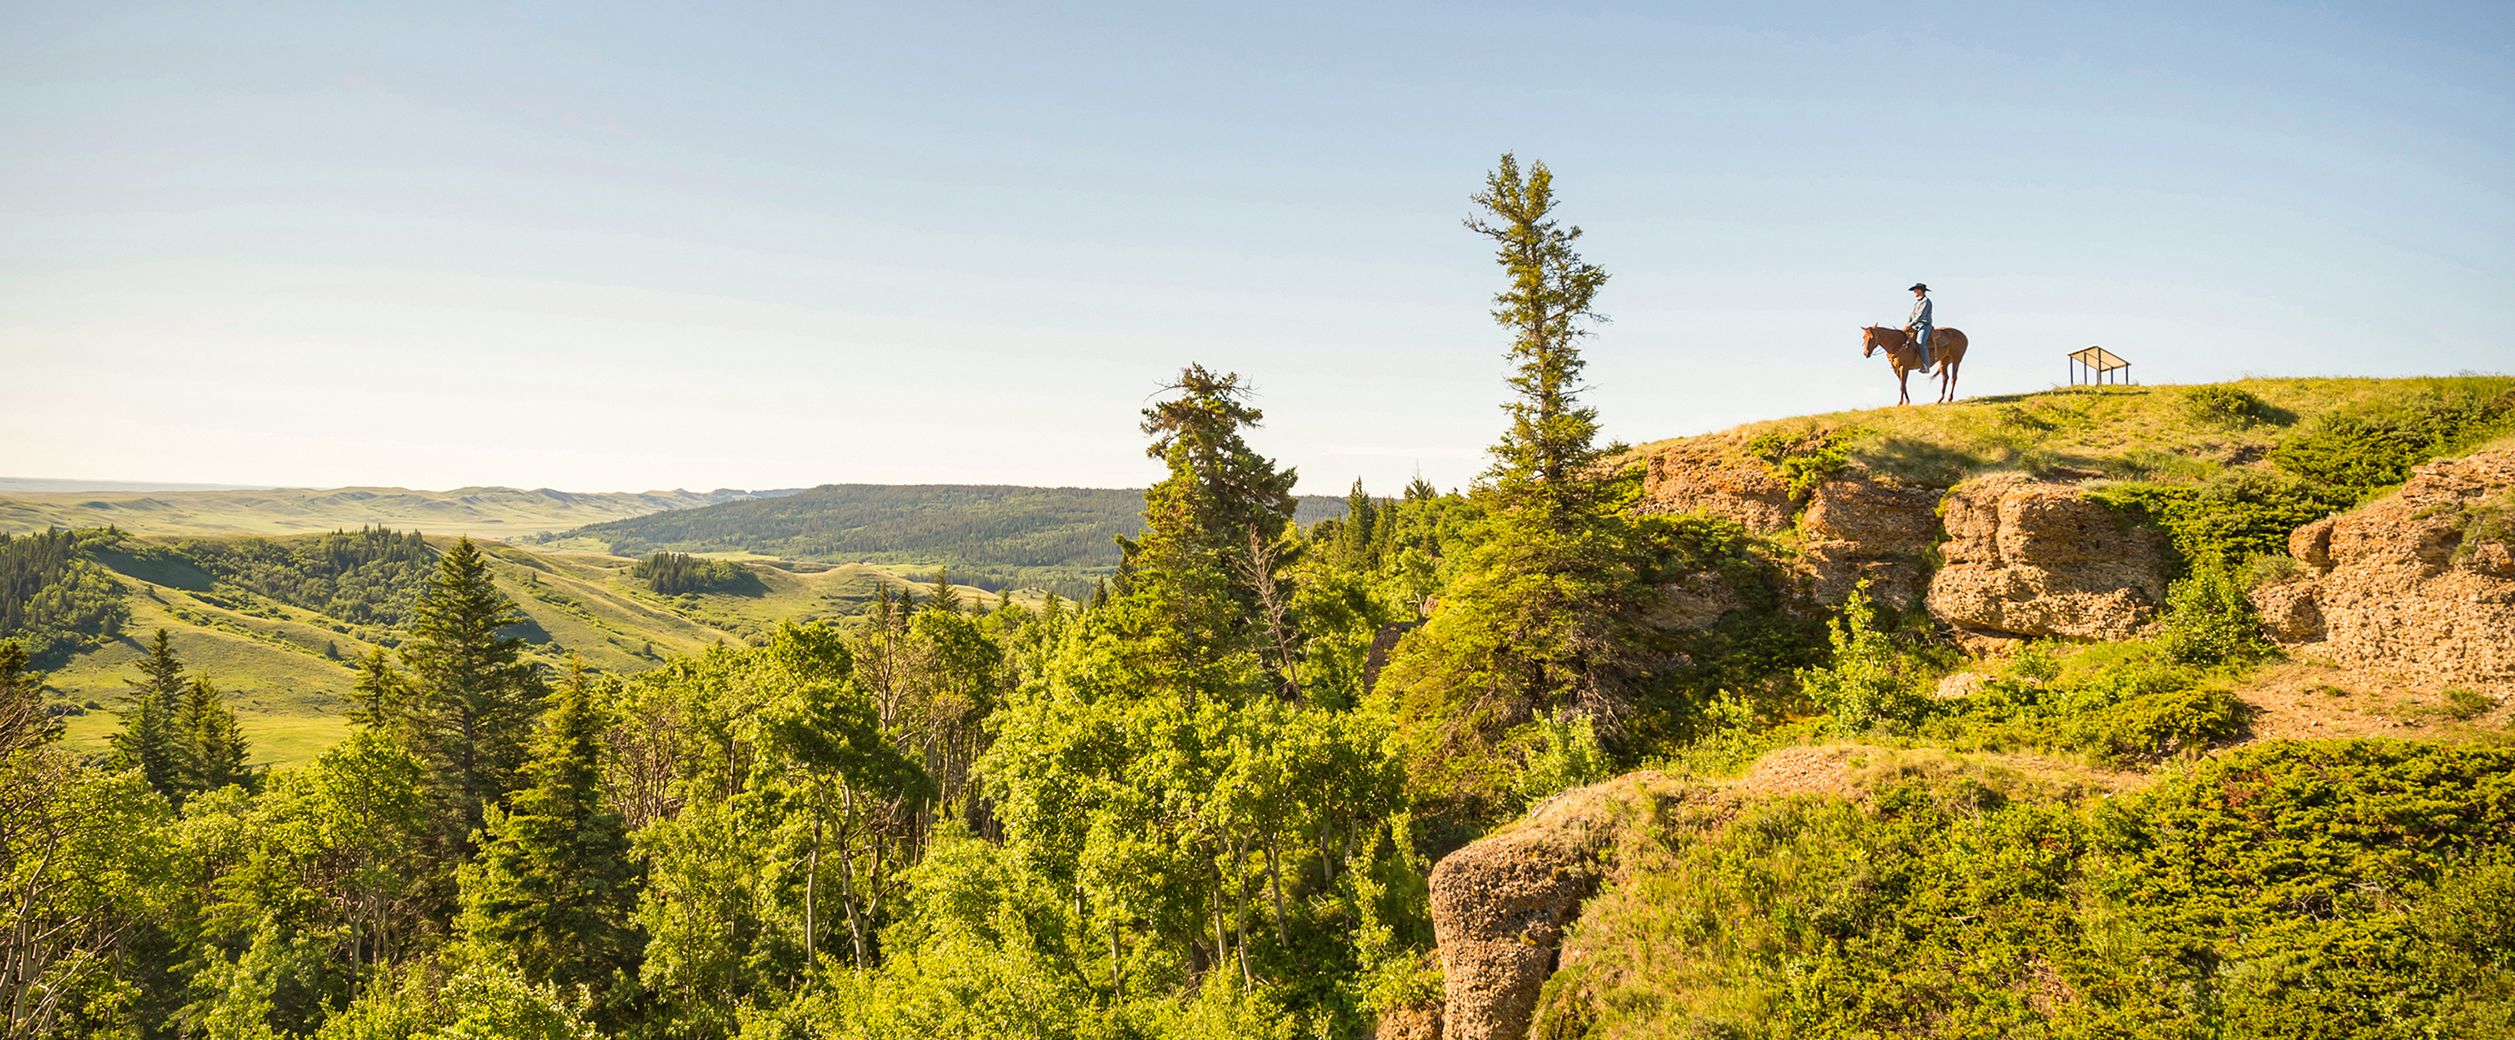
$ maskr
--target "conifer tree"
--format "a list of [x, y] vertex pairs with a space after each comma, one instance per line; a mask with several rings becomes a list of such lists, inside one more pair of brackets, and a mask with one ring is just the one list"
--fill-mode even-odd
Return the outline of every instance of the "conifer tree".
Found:
[[125, 767], [138, 769], [149, 785], [167, 798], [180, 801], [182, 790], [182, 753], [175, 715], [189, 689], [182, 665], [172, 647], [169, 631], [159, 628], [150, 644], [147, 655], [140, 663], [141, 678], [126, 681], [131, 690], [121, 713], [125, 728], [111, 739], [117, 758]]
[[962, 599], [949, 577], [948, 568], [938, 568], [929, 586], [929, 600], [926, 606], [930, 609], [935, 609], [957, 614], [962, 608]]
[[462, 872], [463, 926], [467, 934], [512, 951], [520, 968], [534, 981], [622, 994], [635, 977], [640, 938], [629, 923], [638, 899], [638, 878], [621, 817], [601, 797], [601, 759], [605, 720], [596, 700], [596, 684], [584, 674], [581, 660], [553, 697], [533, 736], [530, 759], [522, 768], [527, 784], [515, 793], [509, 810], [489, 809], [480, 859]]
[[511, 601], [493, 586], [485, 555], [466, 537], [446, 552], [419, 608], [404, 655], [412, 685], [411, 725], [417, 749], [431, 764], [433, 794], [446, 813], [457, 846], [485, 822], [485, 809], [513, 788], [544, 688], [537, 667], [522, 658], [524, 640], [505, 631], [522, 620]]
[[407, 735], [410, 690], [401, 675], [394, 670], [383, 648], [377, 647], [361, 660], [358, 679], [352, 689], [350, 719], [354, 724], [398, 737]]
[[1577, 403], [1584, 363], [1576, 344], [1598, 317], [1592, 304], [1609, 276], [1573, 250], [1582, 229], [1559, 223], [1550, 172], [1542, 162], [1533, 162], [1524, 177], [1514, 155], [1505, 153], [1472, 201], [1485, 212], [1466, 221], [1468, 227], [1492, 240], [1510, 285], [1495, 297], [1494, 317], [1514, 337], [1508, 354], [1515, 366], [1509, 383], [1519, 396], [1504, 407], [1511, 421], [1485, 476], [1491, 491], [1510, 505], [1531, 504], [1544, 509], [1548, 522], [1566, 522], [1559, 514], [1595, 503], [1598, 484], [1590, 472], [1598, 461], [1596, 411]]
[[59, 738], [62, 728], [60, 721], [46, 712], [41, 693], [43, 676], [31, 670], [31, 656], [19, 640], [0, 640], [0, 757]]
[[[1484, 513], [1472, 528], [1473, 542], [1430, 618], [1392, 657], [1375, 694], [1393, 702], [1408, 763], [1436, 818], [1471, 827], [1507, 807], [1516, 763], [1503, 747], [1505, 734], [1549, 710], [1589, 716], [1606, 733], [1645, 693], [1670, 660], [1664, 638], [1650, 628], [1648, 603], [1660, 563], [1654, 527], [1627, 514], [1619, 505], [1628, 475], [1603, 472], [1595, 412], [1577, 401], [1582, 361], [1577, 344], [1596, 317], [1592, 303], [1608, 276], [1572, 249], [1581, 231], [1558, 222], [1550, 171], [1540, 162], [1523, 171], [1507, 153], [1472, 200], [1484, 211], [1467, 225], [1493, 241], [1508, 283], [1492, 315], [1512, 336], [1509, 423], [1474, 494]], [[1431, 494], [1429, 487], [1409, 487], [1408, 498]]]
[[195, 676], [190, 682], [175, 723], [179, 754], [178, 778], [181, 788], [188, 793], [207, 792], [231, 785], [249, 785], [252, 778], [246, 764], [248, 750], [234, 713], [224, 702], [223, 694], [205, 677]]

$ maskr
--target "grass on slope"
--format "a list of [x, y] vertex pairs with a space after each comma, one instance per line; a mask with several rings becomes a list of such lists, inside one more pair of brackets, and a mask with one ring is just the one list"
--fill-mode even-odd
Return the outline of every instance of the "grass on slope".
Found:
[[1839, 412], [1754, 423], [1717, 434], [1652, 442], [1632, 449], [1637, 458], [1689, 443], [1744, 445], [1761, 435], [1834, 431], [1843, 439], [1851, 460], [1875, 473], [1940, 487], [1977, 474], [2014, 470], [2047, 477], [2190, 481], [2264, 459], [2276, 446], [2326, 416], [2377, 410], [2427, 398], [2500, 399], [2515, 407], [2515, 376], [2458, 376], [2396, 379], [2350, 378], [2329, 379], [2265, 378], [2218, 384], [2084, 387], [1968, 399], [1954, 403]]
[[[346, 698], [355, 680], [355, 663], [376, 647], [398, 644], [399, 634], [261, 598], [241, 599], [177, 556], [114, 551], [98, 557], [127, 588], [131, 616], [120, 639], [75, 658], [47, 677], [56, 700], [88, 710], [67, 720], [70, 747], [98, 751], [120, 724], [113, 714], [152, 634], [164, 627], [180, 659], [227, 691], [259, 764], [288, 763], [309, 758], [344, 735]], [[632, 560], [595, 553], [541, 552], [494, 544], [488, 547], [493, 579], [529, 620], [524, 628], [533, 659], [556, 671], [575, 656], [599, 671], [637, 672], [675, 656], [760, 637], [782, 622], [845, 618], [858, 613], [879, 587], [922, 593], [927, 582], [900, 569], [859, 566], [797, 568], [746, 560], [766, 591], [752, 596], [709, 594], [662, 597], [631, 576]], [[957, 588], [966, 604], [991, 607], [997, 597], [973, 587]]]
[[553, 490], [473, 487], [442, 491], [360, 487], [331, 489], [43, 492], [0, 495], [0, 533], [111, 526], [146, 535], [300, 534], [373, 526], [440, 534], [509, 539], [668, 510], [694, 508], [732, 499], [735, 492], [570, 493]]
[[1774, 1037], [1803, 1036], [2325, 1038], [2505, 1035], [2515, 1017], [2515, 863], [2515, 750], [2394, 741], [2276, 741], [2216, 753], [2131, 792], [2068, 791], [1956, 762], [1893, 772], [1853, 792], [1775, 796], [1730, 809], [1630, 820], [1617, 847], [1614, 876], [1588, 904], [1565, 942], [1562, 970], [1546, 983], [1532, 1037]]

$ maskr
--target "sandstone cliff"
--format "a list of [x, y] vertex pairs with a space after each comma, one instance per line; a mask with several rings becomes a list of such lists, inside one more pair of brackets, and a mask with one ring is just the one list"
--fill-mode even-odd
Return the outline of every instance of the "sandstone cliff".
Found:
[[2398, 492], [2350, 513], [2309, 524], [2292, 534], [2289, 550], [2300, 566], [2296, 579], [2257, 587], [2252, 594], [2269, 636], [2300, 651], [2349, 666], [2390, 670], [2433, 682], [2472, 684], [2503, 699], [2515, 677], [2515, 553], [2506, 531], [2515, 515], [2515, 450], [2498, 450], [2421, 466]]
[[1669, 447], [1648, 457], [1643, 506], [1654, 511], [1693, 513], [1731, 520], [1780, 548], [1793, 575], [1797, 609], [1828, 612], [1865, 580], [1873, 600], [1900, 610], [1920, 607], [1968, 641], [2050, 637], [2086, 640], [2127, 638], [2148, 625], [2163, 602], [2172, 567], [2163, 535], [2137, 517], [2096, 502], [2072, 485], [2001, 474], [1947, 489], [1854, 468], [1816, 485], [1801, 502], [1785, 483], [1724, 438], [1706, 438]]
[[2172, 570], [2163, 533], [2135, 517], [2089, 499], [2075, 487], [2010, 476], [1996, 476], [1959, 487], [1945, 501], [1944, 565], [1931, 579], [1927, 602], [1931, 615], [1966, 636], [1993, 638], [2054, 637], [2084, 640], [2127, 639], [2137, 634], [2164, 601]]

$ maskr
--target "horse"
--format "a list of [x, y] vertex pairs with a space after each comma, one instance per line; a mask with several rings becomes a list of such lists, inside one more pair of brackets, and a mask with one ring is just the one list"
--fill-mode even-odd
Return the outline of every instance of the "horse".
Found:
[[[1863, 357], [1868, 357], [1882, 348], [1886, 351], [1891, 368], [1899, 383], [1899, 405], [1910, 403], [1908, 376], [1912, 371], [1924, 371], [1917, 346], [1911, 333], [1905, 330], [1872, 325], [1862, 327]], [[1965, 354], [1968, 341], [1962, 332], [1950, 327], [1940, 327], [1933, 332], [1931, 350], [1941, 384], [1940, 403], [1953, 401], [1957, 373]]]

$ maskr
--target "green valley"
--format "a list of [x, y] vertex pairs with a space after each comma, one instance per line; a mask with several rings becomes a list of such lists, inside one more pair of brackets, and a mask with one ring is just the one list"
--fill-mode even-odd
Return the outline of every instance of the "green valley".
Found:
[[[1053, 589], [1070, 598], [1088, 595], [1094, 581], [1113, 572], [1119, 560], [1118, 537], [1136, 535], [1142, 530], [1141, 490], [980, 485], [838, 485], [818, 486], [792, 494], [611, 520], [541, 537], [542, 544], [640, 556], [656, 551], [749, 553], [815, 562], [947, 566], [956, 574], [985, 586]], [[1342, 498], [1300, 497], [1296, 519], [1307, 524], [1342, 511]]]

